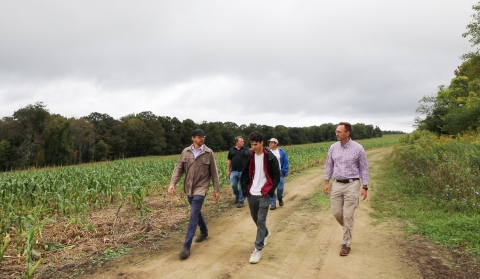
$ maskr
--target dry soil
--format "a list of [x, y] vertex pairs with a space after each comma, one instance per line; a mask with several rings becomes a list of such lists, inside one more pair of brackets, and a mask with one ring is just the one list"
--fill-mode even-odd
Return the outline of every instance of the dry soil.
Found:
[[[256, 227], [251, 218], [248, 206], [238, 209], [232, 206], [216, 216], [208, 216], [209, 236], [203, 243], [193, 243], [190, 258], [180, 261], [178, 254], [181, 250], [184, 238], [184, 232], [170, 235], [159, 247], [146, 248], [142, 251], [134, 251], [105, 265], [93, 274], [89, 274], [77, 278], [127, 278], [131, 279], [144, 278], [413, 278], [470, 278], [459, 273], [452, 273], [445, 255], [427, 241], [423, 240], [418, 242], [406, 237], [398, 222], [393, 220], [379, 223], [370, 216], [371, 208], [369, 199], [382, 184], [374, 178], [367, 200], [361, 201], [356, 213], [351, 254], [343, 258], [339, 254], [342, 241], [342, 228], [334, 219], [327, 207], [311, 206], [311, 198], [324, 187], [323, 166], [289, 177], [285, 187], [285, 206], [269, 211], [267, 219], [267, 225], [272, 234], [258, 264], [250, 264], [249, 259], [254, 247]], [[382, 148], [367, 152], [370, 168], [377, 167], [384, 155], [392, 149]]]

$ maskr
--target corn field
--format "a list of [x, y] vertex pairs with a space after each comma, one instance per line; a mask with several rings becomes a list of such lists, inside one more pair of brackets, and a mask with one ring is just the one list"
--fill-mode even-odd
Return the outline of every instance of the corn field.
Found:
[[[15, 253], [23, 256], [26, 264], [25, 277], [30, 279], [41, 261], [41, 253], [35, 247], [35, 238], [39, 236], [44, 225], [48, 222], [55, 222], [55, 218], [73, 219], [87, 215], [89, 211], [112, 205], [120, 206], [127, 203], [134, 209], [141, 211], [145, 198], [166, 191], [178, 156], [167, 156], [163, 157], [150, 157], [113, 161], [112, 162], [74, 166], [39, 169], [0, 174], [0, 264], [10, 244], [15, 243]], [[326, 143], [289, 146], [283, 147], [289, 156], [290, 166], [290, 173], [298, 172], [318, 165], [324, 162], [330, 143]], [[385, 137], [360, 141], [366, 149], [388, 146], [396, 143], [398, 137], [386, 136]], [[230, 187], [226, 174], [227, 152], [220, 152], [215, 154], [222, 187]], [[37, 261], [33, 261], [32, 255], [36, 255]]]

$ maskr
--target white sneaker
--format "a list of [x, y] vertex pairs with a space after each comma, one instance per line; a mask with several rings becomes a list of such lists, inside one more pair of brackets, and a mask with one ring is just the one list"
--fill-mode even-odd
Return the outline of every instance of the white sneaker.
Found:
[[270, 231], [269, 233], [264, 239], [264, 246], [267, 246], [268, 242], [268, 238], [271, 236]]
[[259, 251], [256, 249], [255, 249], [252, 254], [249, 260], [250, 263], [253, 264], [258, 263], [260, 261], [261, 257], [261, 251]]

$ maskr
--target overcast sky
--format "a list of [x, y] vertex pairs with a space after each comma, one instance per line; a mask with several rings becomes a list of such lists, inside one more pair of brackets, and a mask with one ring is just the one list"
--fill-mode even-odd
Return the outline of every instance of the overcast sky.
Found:
[[0, 117], [10, 116], [20, 108], [41, 100], [51, 113], [78, 118], [94, 112], [105, 113], [117, 119], [128, 114], [149, 111], [157, 115], [175, 117], [182, 121], [188, 118], [196, 122], [232, 121], [240, 125], [253, 123], [272, 126], [302, 127], [344, 121], [371, 124], [385, 130], [412, 131], [418, 102], [423, 96], [436, 94], [439, 85], [448, 85], [461, 61], [460, 56], [474, 50], [467, 38], [461, 38], [473, 13], [472, 6], [479, 1], [461, 0], [413, 0], [391, 1], [381, 0], [301, 1], [227, 1], [157, 1], [59, 1], [0, 1]]

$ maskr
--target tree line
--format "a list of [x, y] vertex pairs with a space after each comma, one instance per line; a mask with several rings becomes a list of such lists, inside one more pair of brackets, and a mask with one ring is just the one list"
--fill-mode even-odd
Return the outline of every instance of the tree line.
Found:
[[[67, 118], [60, 115], [50, 113], [43, 102], [37, 102], [19, 109], [10, 117], [5, 117], [0, 120], [0, 170], [5, 171], [33, 167], [56, 166], [143, 156], [179, 154], [183, 148], [191, 143], [191, 132], [197, 128], [203, 129], [207, 136], [207, 145], [215, 151], [224, 151], [233, 146], [235, 136], [242, 136], [246, 138], [252, 131], [261, 131], [266, 138], [276, 137], [282, 145], [313, 143], [336, 140], [335, 131], [337, 124], [327, 123], [319, 126], [301, 127], [286, 127], [282, 125], [272, 126], [252, 124], [248, 125], [238, 125], [232, 122], [203, 122], [199, 124], [190, 119], [180, 120], [175, 117], [157, 116], [149, 111], [124, 116], [117, 120], [107, 114], [95, 112], [80, 118]], [[360, 123], [353, 125], [355, 139], [363, 139], [383, 136], [379, 127]]]
[[470, 36], [469, 40], [476, 49], [475, 51], [462, 55], [461, 58], [463, 62], [454, 72], [455, 77], [450, 82], [449, 86], [439, 85], [437, 95], [425, 96], [420, 100], [420, 104], [416, 111], [426, 116], [423, 118], [417, 117], [415, 121], [418, 129], [431, 131], [437, 135], [456, 135], [466, 133], [476, 133], [480, 127], [480, 53], [479, 49], [480, 43], [480, 2], [472, 6], [475, 13], [471, 16], [473, 19], [467, 26], [467, 31], [461, 35], [464, 37]]

